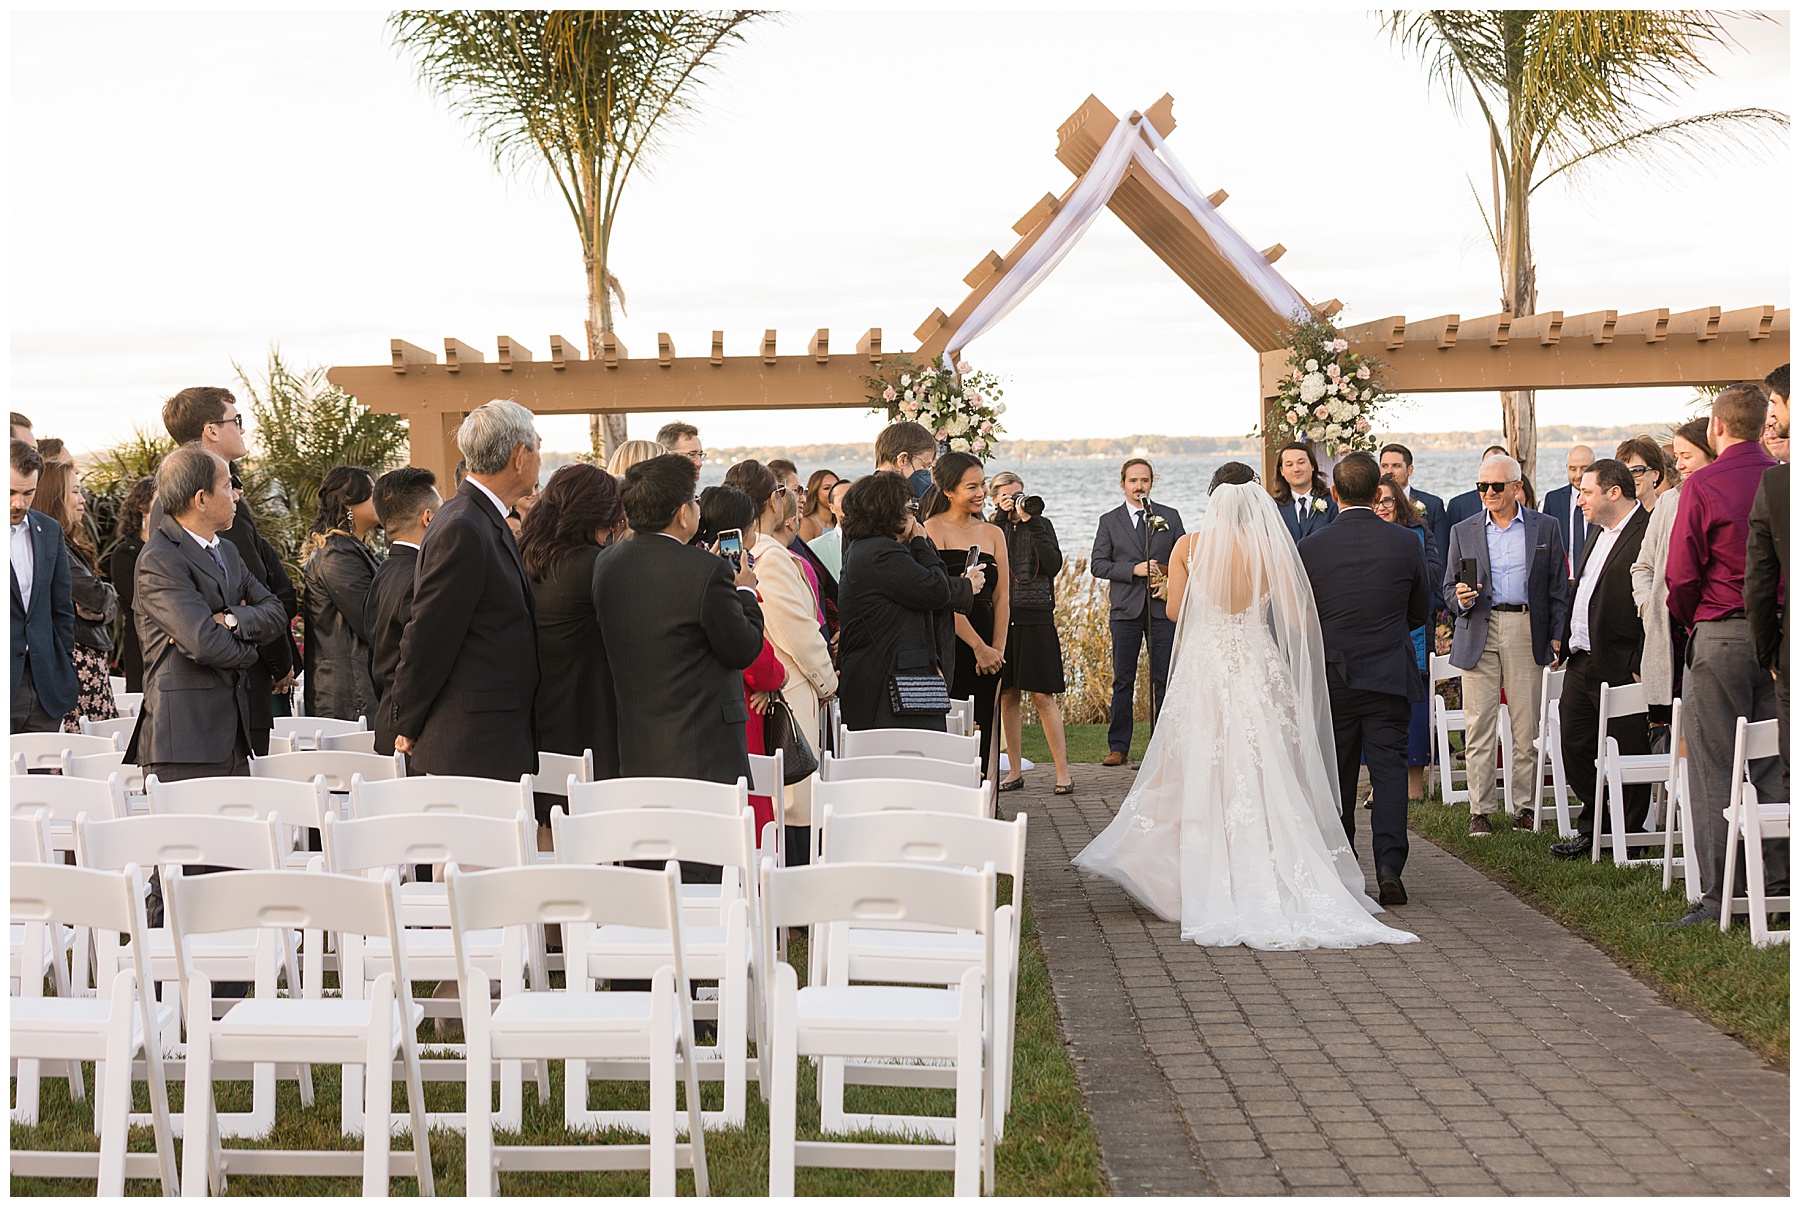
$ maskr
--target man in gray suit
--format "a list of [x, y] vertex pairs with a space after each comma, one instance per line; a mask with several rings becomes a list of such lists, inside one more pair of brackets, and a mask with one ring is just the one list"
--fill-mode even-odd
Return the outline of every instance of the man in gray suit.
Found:
[[1106, 766], [1123, 766], [1130, 750], [1139, 648], [1147, 642], [1149, 646], [1154, 714], [1161, 709], [1173, 646], [1175, 624], [1167, 616], [1166, 601], [1151, 593], [1152, 575], [1160, 582], [1175, 543], [1185, 533], [1180, 515], [1172, 508], [1152, 504], [1148, 498], [1155, 478], [1149, 461], [1133, 457], [1122, 466], [1121, 483], [1125, 503], [1101, 516], [1089, 565], [1092, 576], [1110, 581], [1110, 626], [1113, 650], [1113, 683]]
[[247, 773], [251, 748], [251, 719], [246, 670], [258, 662], [258, 646], [280, 636], [289, 622], [283, 603], [249, 573], [236, 547], [218, 536], [234, 522], [235, 510], [227, 462], [212, 452], [190, 444], [165, 456], [157, 474], [158, 497], [166, 512], [138, 557], [134, 606], [145, 662], [144, 700], [126, 758], [163, 781]]
[[1480, 467], [1477, 489], [1484, 511], [1452, 525], [1442, 591], [1446, 607], [1456, 619], [1450, 662], [1463, 671], [1463, 696], [1472, 837], [1492, 834], [1491, 816], [1495, 811], [1495, 754], [1501, 693], [1505, 693], [1513, 732], [1512, 790], [1518, 810], [1536, 807], [1534, 751], [1541, 689], [1541, 668], [1556, 660], [1571, 598], [1559, 523], [1523, 506], [1522, 472], [1518, 461], [1503, 453], [1488, 456]]

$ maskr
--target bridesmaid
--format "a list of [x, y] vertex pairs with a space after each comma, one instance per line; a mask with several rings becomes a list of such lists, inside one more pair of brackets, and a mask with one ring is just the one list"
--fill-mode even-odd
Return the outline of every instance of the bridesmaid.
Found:
[[956, 657], [950, 692], [953, 699], [974, 697], [976, 721], [984, 738], [981, 759], [984, 777], [988, 774], [998, 736], [995, 715], [1010, 623], [1010, 571], [1005, 539], [999, 528], [986, 520], [987, 482], [982, 462], [971, 454], [952, 452], [940, 456], [932, 469], [933, 488], [921, 503], [927, 533], [940, 551], [949, 574], [960, 574], [968, 567], [971, 548], [987, 577], [968, 614], [955, 615]]

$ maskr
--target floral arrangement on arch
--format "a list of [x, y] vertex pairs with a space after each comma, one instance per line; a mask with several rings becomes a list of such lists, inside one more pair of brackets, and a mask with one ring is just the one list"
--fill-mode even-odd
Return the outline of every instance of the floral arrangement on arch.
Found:
[[1288, 347], [1287, 372], [1280, 378], [1274, 417], [1269, 432], [1256, 434], [1272, 438], [1275, 442], [1310, 441], [1326, 455], [1335, 458], [1356, 450], [1373, 451], [1377, 444], [1375, 433], [1378, 415], [1395, 397], [1380, 378], [1381, 362], [1349, 350], [1349, 344], [1328, 319], [1318, 318], [1296, 323], [1286, 334]]
[[910, 420], [923, 425], [947, 450], [968, 453], [985, 460], [994, 453], [1004, 431], [999, 418], [1006, 410], [997, 376], [973, 370], [964, 362], [956, 362], [954, 373], [940, 354], [925, 366], [918, 366], [904, 353], [890, 361], [879, 376], [868, 378], [871, 410], [885, 413], [889, 420]]

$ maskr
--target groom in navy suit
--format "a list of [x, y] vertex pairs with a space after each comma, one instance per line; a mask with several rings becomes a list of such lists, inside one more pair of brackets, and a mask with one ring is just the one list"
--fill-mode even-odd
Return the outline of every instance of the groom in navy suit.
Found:
[[1151, 595], [1148, 578], [1153, 562], [1165, 574], [1175, 542], [1185, 533], [1179, 512], [1148, 500], [1155, 476], [1149, 461], [1132, 457], [1120, 470], [1125, 503], [1101, 516], [1090, 561], [1092, 576], [1110, 581], [1110, 625], [1113, 653], [1113, 680], [1106, 766], [1124, 765], [1131, 746], [1138, 652], [1146, 637], [1149, 643], [1154, 710], [1160, 713], [1172, 654], [1175, 625], [1167, 616], [1166, 602]]
[[1324, 528], [1337, 518], [1340, 506], [1333, 498], [1319, 469], [1312, 446], [1302, 442], [1292, 442], [1282, 447], [1277, 454], [1277, 480], [1271, 492], [1288, 533], [1297, 542]]
[[1408, 528], [1381, 520], [1373, 510], [1381, 473], [1374, 456], [1354, 451], [1337, 464], [1333, 476], [1341, 511], [1336, 522], [1300, 542], [1298, 550], [1314, 591], [1322, 634], [1340, 783], [1340, 800], [1346, 836], [1354, 843], [1356, 794], [1360, 765], [1366, 761], [1373, 791], [1371, 827], [1379, 900], [1384, 905], [1408, 902], [1401, 878], [1407, 855], [1407, 743], [1412, 703], [1426, 698], [1426, 683], [1418, 667], [1410, 633], [1427, 621], [1430, 596], [1423, 544]]

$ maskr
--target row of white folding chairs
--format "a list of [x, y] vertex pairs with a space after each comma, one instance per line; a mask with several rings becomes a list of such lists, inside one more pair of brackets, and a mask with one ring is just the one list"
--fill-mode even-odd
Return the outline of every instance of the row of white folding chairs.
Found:
[[[1467, 802], [1469, 798], [1466, 754], [1460, 757], [1452, 750], [1451, 737], [1452, 733], [1464, 733], [1466, 743], [1466, 708], [1450, 709], [1437, 690], [1442, 683], [1463, 681], [1463, 671], [1451, 664], [1448, 655], [1431, 654], [1430, 659], [1430, 719], [1435, 758], [1429, 769], [1430, 780], [1438, 787], [1442, 801], [1447, 804]], [[1512, 738], [1509, 706], [1501, 704], [1498, 717], [1499, 749], [1498, 785], [1503, 800], [1512, 801]]]
[[[1727, 931], [1735, 914], [1747, 913], [1754, 945], [1760, 947], [1789, 942], [1790, 929], [1773, 930], [1769, 924], [1773, 913], [1791, 913], [1791, 895], [1771, 896], [1765, 891], [1762, 843], [1766, 838], [1788, 842], [1790, 867], [1792, 862], [1791, 802], [1762, 801], [1751, 778], [1751, 762], [1787, 756], [1781, 745], [1779, 721], [1773, 719], [1755, 722], [1740, 716], [1736, 723], [1730, 801], [1727, 808], [1726, 861], [1722, 883], [1720, 928]], [[1737, 898], [1737, 854], [1740, 842], [1744, 853], [1743, 870], [1745, 898]]]
[[127, 680], [120, 676], [109, 676], [109, 685], [117, 713], [122, 717], [133, 717], [142, 709], [143, 692], [129, 692]]

